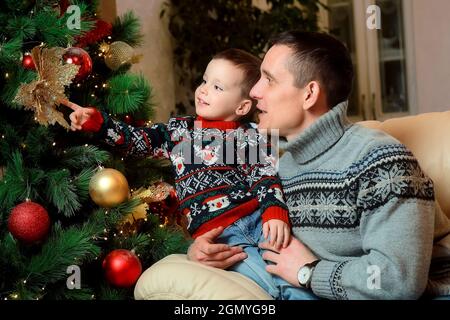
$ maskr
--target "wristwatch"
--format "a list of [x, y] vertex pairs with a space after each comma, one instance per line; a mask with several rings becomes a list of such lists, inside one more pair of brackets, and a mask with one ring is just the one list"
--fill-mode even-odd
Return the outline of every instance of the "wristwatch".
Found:
[[297, 274], [297, 278], [300, 285], [301, 286], [309, 289], [311, 286], [312, 275], [316, 265], [320, 262], [320, 259], [319, 259], [307, 264], [306, 264], [300, 268]]

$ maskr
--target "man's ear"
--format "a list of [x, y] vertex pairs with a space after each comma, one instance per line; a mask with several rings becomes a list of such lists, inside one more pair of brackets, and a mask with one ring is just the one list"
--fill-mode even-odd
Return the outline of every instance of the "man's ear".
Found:
[[246, 99], [242, 101], [241, 102], [240, 104], [235, 111], [236, 115], [240, 116], [244, 116], [250, 112], [252, 106], [252, 102], [250, 99]]
[[322, 93], [323, 95], [322, 89], [318, 81], [311, 81], [306, 85], [304, 89], [303, 100], [304, 100], [303, 107], [304, 110], [308, 110], [312, 107], [317, 104], [318, 101], [321, 96]]

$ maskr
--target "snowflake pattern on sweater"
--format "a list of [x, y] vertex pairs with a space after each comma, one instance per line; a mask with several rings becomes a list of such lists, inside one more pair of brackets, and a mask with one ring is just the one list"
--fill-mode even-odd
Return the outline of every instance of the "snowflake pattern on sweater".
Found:
[[[248, 125], [240, 125], [234, 122], [219, 122], [209, 123], [204, 120], [198, 121], [193, 117], [181, 117], [171, 118], [167, 124], [155, 124], [150, 127], [136, 128], [111, 118], [106, 113], [97, 111], [101, 116], [91, 117], [91, 119], [100, 119], [100, 123], [87, 125], [97, 128], [96, 135], [110, 145], [120, 150], [126, 155], [144, 156], [171, 159], [176, 180], [175, 187], [180, 203], [180, 209], [188, 219], [188, 230], [194, 238], [217, 226], [227, 226], [243, 216], [250, 214], [258, 208], [261, 208], [263, 222], [273, 219], [280, 219], [289, 224], [288, 211], [284, 200], [280, 182], [277, 174], [275, 157], [268, 139]], [[256, 163], [249, 163], [248, 158], [251, 147], [259, 149]], [[220, 128], [202, 127], [205, 123], [209, 125], [217, 124]]]

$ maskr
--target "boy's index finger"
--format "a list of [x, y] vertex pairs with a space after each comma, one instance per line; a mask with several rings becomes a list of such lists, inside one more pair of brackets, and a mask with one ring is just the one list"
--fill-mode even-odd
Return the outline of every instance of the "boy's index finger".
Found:
[[75, 111], [81, 108], [82, 107], [66, 99], [60, 99], [60, 101], [59, 102], [64, 105], [68, 107], [74, 111]]

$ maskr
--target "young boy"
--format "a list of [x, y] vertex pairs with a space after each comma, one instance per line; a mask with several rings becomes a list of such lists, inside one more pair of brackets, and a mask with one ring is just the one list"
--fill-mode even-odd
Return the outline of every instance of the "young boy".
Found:
[[[255, 103], [249, 96], [249, 92], [259, 78], [260, 59], [244, 51], [236, 49], [230, 49], [215, 55], [206, 68], [202, 82], [195, 92], [195, 103], [197, 118], [192, 116], [171, 118], [167, 124], [156, 124], [150, 127], [135, 128], [124, 123], [111, 119], [108, 115], [93, 108], [83, 108], [69, 101], [61, 102], [74, 110], [70, 117], [72, 130], [96, 132], [97, 137], [128, 154], [169, 158], [173, 165], [176, 181], [176, 190], [180, 203], [180, 210], [188, 217], [188, 232], [195, 238], [214, 228], [221, 226], [225, 229], [218, 241], [230, 245], [241, 245], [249, 257], [231, 268], [236, 271], [248, 276], [269, 292], [274, 298], [278, 298], [277, 280], [268, 274], [258, 244], [268, 238], [272, 244], [286, 247], [290, 239], [290, 228], [287, 208], [284, 202], [280, 182], [277, 176], [272, 153], [265, 137], [242, 120], [252, 114], [256, 108]], [[254, 145], [259, 145], [259, 161], [248, 161]]]

